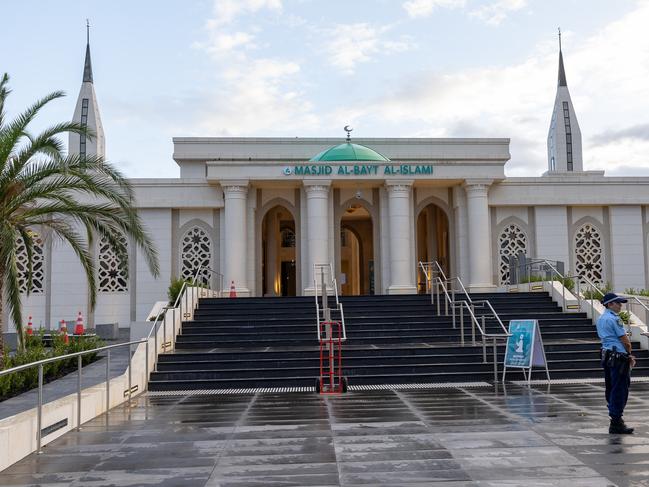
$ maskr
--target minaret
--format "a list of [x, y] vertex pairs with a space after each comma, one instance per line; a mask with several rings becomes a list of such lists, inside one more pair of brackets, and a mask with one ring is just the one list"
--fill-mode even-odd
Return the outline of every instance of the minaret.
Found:
[[583, 171], [582, 142], [580, 129], [567, 85], [561, 45], [561, 33], [559, 29], [559, 61], [558, 84], [554, 107], [547, 141], [548, 157], [548, 173], [567, 173]]
[[104, 133], [93, 83], [93, 78], [90, 53], [89, 38], [89, 23], [87, 23], [87, 44], [86, 49], [82, 83], [73, 117], [73, 121], [90, 128], [95, 135], [91, 140], [82, 135], [71, 133], [69, 136], [69, 143], [68, 150], [69, 154], [88, 155], [99, 155], [105, 158], [105, 144]]

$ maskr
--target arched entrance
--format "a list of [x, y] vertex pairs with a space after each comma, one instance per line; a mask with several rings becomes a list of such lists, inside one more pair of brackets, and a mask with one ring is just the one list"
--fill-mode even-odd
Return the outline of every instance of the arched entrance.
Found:
[[270, 209], [263, 218], [261, 231], [262, 235], [262, 296], [296, 296], [296, 234], [295, 221], [290, 211], [282, 205], [277, 205]]
[[[450, 276], [449, 237], [449, 222], [446, 213], [438, 206], [432, 203], [421, 209], [417, 217], [416, 224], [416, 229], [417, 239], [416, 243], [417, 251], [417, 262], [430, 262], [437, 261], [440, 265], [447, 276]], [[419, 292], [425, 292], [426, 288], [425, 276], [418, 270], [418, 288]]]
[[352, 203], [345, 209], [341, 219], [340, 251], [341, 291], [343, 295], [367, 295], [375, 293], [374, 252], [373, 234], [374, 230], [371, 216], [368, 210], [359, 203]]

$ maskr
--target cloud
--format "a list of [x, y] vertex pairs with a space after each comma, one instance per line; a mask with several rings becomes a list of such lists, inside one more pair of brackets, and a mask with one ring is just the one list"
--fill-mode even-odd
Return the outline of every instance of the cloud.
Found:
[[225, 82], [220, 93], [211, 96], [207, 109], [201, 114], [199, 126], [201, 131], [214, 135], [235, 135], [286, 134], [287, 127], [296, 128], [305, 131], [316, 127], [319, 123], [313, 107], [301, 90], [301, 68], [296, 62], [268, 59], [256, 59], [228, 69], [224, 77]]
[[207, 42], [195, 42], [192, 47], [204, 50], [214, 57], [220, 57], [242, 48], [249, 49], [256, 47], [254, 41], [254, 36], [246, 32], [241, 31], [232, 33], [220, 32], [216, 29], [210, 29], [208, 36], [209, 38]]
[[[256, 56], [257, 38], [264, 40], [264, 32], [258, 29], [247, 32], [239, 29], [243, 23], [235, 21], [238, 17], [254, 14], [263, 10], [280, 11], [282, 7], [282, 0], [216, 0], [214, 4], [213, 17], [206, 22], [207, 40], [195, 42], [192, 46], [207, 53], [213, 63], [215, 81], [213, 90], [203, 93], [195, 93], [189, 99], [201, 99], [200, 103], [191, 103], [192, 120], [190, 132], [195, 135], [246, 136], [264, 134], [285, 134], [289, 127], [299, 127], [304, 130], [318, 125], [318, 119], [302, 88], [306, 83], [302, 76], [300, 62], [290, 59], [285, 59], [278, 55], [268, 56]], [[305, 22], [302, 18], [289, 15], [281, 19], [284, 24], [295, 27], [301, 26]]]
[[498, 25], [504, 20], [505, 20], [509, 13], [524, 8], [527, 4], [527, 0], [499, 0], [492, 3], [482, 6], [471, 11], [469, 15], [480, 19], [491, 25]]
[[421, 17], [425, 17], [429, 15], [437, 8], [460, 8], [465, 6], [467, 0], [409, 0], [404, 2], [402, 6], [410, 17], [414, 18]]
[[208, 28], [219, 27], [231, 23], [234, 19], [240, 15], [245, 14], [255, 13], [263, 9], [268, 9], [278, 11], [282, 9], [282, 0], [214, 0], [213, 9], [214, 17], [208, 21]]
[[597, 147], [626, 140], [649, 141], [649, 123], [635, 125], [619, 130], [608, 130], [595, 135], [593, 139], [592, 145]]
[[[492, 25], [498, 25], [507, 17], [509, 13], [524, 8], [527, 4], [529, 0], [496, 0], [479, 7], [468, 10], [469, 15]], [[426, 17], [432, 14], [435, 10], [440, 8], [451, 9], [461, 8], [467, 11], [467, 4], [466, 0], [409, 0], [401, 4], [411, 18]]]
[[326, 31], [325, 53], [330, 64], [339, 69], [345, 74], [352, 74], [358, 64], [371, 61], [374, 56], [381, 54], [389, 54], [406, 51], [416, 46], [408, 36], [403, 36], [396, 40], [381, 38], [390, 30], [390, 26], [376, 26], [366, 23], [355, 23], [353, 24], [340, 24]]
[[[533, 48], [527, 57], [509, 66], [492, 65], [443, 73], [432, 71], [412, 73], [409, 77], [398, 78], [370, 99], [360, 99], [347, 109], [359, 124], [371, 123], [399, 136], [464, 137], [510, 137], [512, 158], [507, 167], [508, 175], [539, 175], [547, 166], [546, 140], [556, 90], [558, 57], [554, 43], [543, 42]], [[635, 9], [618, 20], [610, 23], [593, 35], [578, 42], [567, 32], [564, 50], [568, 83], [582, 131], [585, 169], [601, 169], [612, 170], [621, 165], [638, 167], [649, 164], [649, 141], [646, 136], [649, 107], [649, 84], [637, 81], [649, 78], [649, 63], [638, 62], [649, 54], [649, 38], [646, 34], [646, 26], [649, 22], [649, 2], [638, 2]], [[629, 124], [629, 119], [638, 121], [637, 126], [619, 129]]]

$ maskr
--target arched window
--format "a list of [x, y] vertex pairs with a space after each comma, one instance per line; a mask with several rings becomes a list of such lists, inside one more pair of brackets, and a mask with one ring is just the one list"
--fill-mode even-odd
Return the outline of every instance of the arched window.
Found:
[[45, 276], [44, 263], [44, 249], [42, 240], [38, 234], [32, 233], [32, 239], [33, 243], [32, 250], [32, 276], [31, 289], [28, 290], [28, 278], [29, 262], [27, 250], [24, 240], [20, 236], [17, 242], [16, 255], [16, 262], [18, 270], [18, 279], [20, 292], [25, 294], [29, 291], [31, 293], [38, 294], [44, 292], [44, 280]]
[[[183, 236], [181, 240], [181, 278], [187, 280], [191, 280], [201, 266], [211, 266], [212, 250], [211, 240], [207, 233], [200, 227], [196, 226], [189, 229]], [[210, 281], [210, 271], [207, 269], [203, 269], [198, 277], [200, 281], [207, 285]]]
[[508, 284], [510, 275], [509, 270], [509, 260], [510, 256], [516, 256], [521, 252], [527, 255], [527, 237], [524, 231], [516, 224], [509, 224], [503, 228], [499, 235], [499, 260], [499, 270], [500, 284]]
[[575, 234], [574, 240], [575, 264], [575, 270], [578, 275], [588, 277], [595, 285], [602, 285], [604, 280], [602, 239], [600, 231], [592, 223], [584, 223]]
[[[97, 270], [98, 280], [98, 292], [128, 292], [128, 273], [127, 262], [118, 257], [111, 247], [107, 239], [104, 237], [99, 241], [98, 264]], [[118, 239], [126, 246], [128, 245], [126, 238], [121, 234]]]

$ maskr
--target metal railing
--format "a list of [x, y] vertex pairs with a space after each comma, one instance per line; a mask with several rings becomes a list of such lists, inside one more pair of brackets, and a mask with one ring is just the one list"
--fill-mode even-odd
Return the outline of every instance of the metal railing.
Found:
[[[591, 318], [594, 317], [595, 307], [594, 303], [604, 296], [605, 292], [601, 289], [587, 277], [582, 275], [564, 275], [556, 269], [552, 262], [544, 259], [538, 259], [529, 261], [523, 266], [527, 280], [528, 290], [531, 290], [534, 282], [538, 282], [536, 279], [540, 278], [552, 282], [557, 282], [561, 285], [562, 299], [562, 308], [565, 312], [567, 308], [566, 301], [566, 289], [576, 297], [578, 304], [580, 310], [583, 301], [590, 302]], [[627, 311], [639, 316], [633, 309], [636, 306], [641, 308], [645, 314], [645, 319], [649, 319], [649, 306], [636, 296], [632, 295], [624, 295], [628, 300], [625, 306]], [[568, 287], [571, 283], [572, 290]]]
[[[491, 340], [493, 348], [494, 381], [498, 382], [498, 367], [497, 354], [498, 340], [506, 340], [510, 334], [494, 308], [488, 300], [473, 300], [467, 291], [462, 281], [459, 277], [448, 278], [437, 261], [431, 262], [419, 262], [419, 267], [422, 271], [426, 279], [426, 289], [431, 295], [431, 304], [435, 304], [435, 297], [437, 301], [437, 315], [441, 316], [442, 309], [441, 302], [442, 296], [444, 300], [444, 315], [449, 317], [449, 309], [451, 313], [453, 328], [457, 329], [456, 318], [459, 311], [460, 333], [460, 346], [466, 346], [464, 312], [466, 308], [471, 324], [471, 344], [476, 347], [476, 330], [480, 333], [483, 352], [483, 363], [487, 363], [487, 341]], [[487, 319], [494, 319], [502, 331], [498, 333], [490, 333], [487, 329]], [[483, 308], [483, 313], [478, 316], [475, 308]]]
[[[182, 285], [177, 297], [173, 305], [164, 306], [161, 312], [158, 313], [150, 330], [146, 338], [146, 356], [149, 357], [149, 341], [153, 336], [156, 353], [154, 359], [153, 370], [157, 372], [158, 354], [158, 330], [161, 322], [163, 327], [163, 339], [162, 348], [163, 354], [169, 348], [175, 351], [175, 337], [182, 332], [182, 325], [184, 321], [193, 320], [195, 308], [198, 303], [198, 298], [204, 296], [205, 290], [209, 290], [212, 298], [215, 292], [217, 297], [222, 297], [223, 293], [223, 275], [214, 270], [208, 266], [200, 266], [196, 271], [192, 279], [189, 283], [186, 280]], [[208, 272], [216, 276], [219, 284], [217, 290], [213, 290], [206, 285], [208, 285], [203, 278], [204, 272]], [[167, 341], [167, 325], [168, 317], [170, 310], [173, 329], [170, 341]], [[176, 309], [181, 320], [179, 320], [179, 329], [176, 328]], [[147, 360], [146, 376], [148, 377], [149, 373], [148, 366], [149, 361]]]
[[[327, 264], [314, 264], [314, 272], [313, 276], [314, 284], [314, 295], [316, 308], [317, 322], [317, 337], [319, 342], [321, 339], [321, 323], [324, 321], [331, 321], [331, 314], [332, 308], [329, 307], [328, 298], [327, 273], [330, 277], [330, 286], [333, 292], [333, 296], [335, 299], [335, 306], [334, 310], [339, 312], [340, 316], [342, 336], [342, 341], [346, 341], [346, 329], [343, 303], [339, 299], [337, 280], [334, 276], [333, 265], [329, 263]], [[319, 305], [321, 300], [322, 306]]]
[[[222, 293], [223, 275], [206, 266], [201, 266], [196, 272], [190, 283], [184, 282], [173, 306], [165, 306], [158, 314], [146, 338], [125, 343], [115, 344], [49, 358], [18, 366], [0, 371], [0, 377], [32, 368], [38, 367], [37, 433], [36, 444], [38, 453], [42, 453], [42, 422], [44, 365], [62, 360], [66, 360], [77, 357], [77, 430], [81, 429], [82, 381], [82, 356], [106, 351], [106, 377], [105, 381], [106, 393], [106, 412], [110, 411], [110, 375], [111, 349], [129, 346], [128, 367], [128, 390], [124, 392], [129, 404], [134, 391], [132, 385], [132, 362], [133, 354], [130, 347], [134, 345], [145, 344], [144, 360], [145, 364], [145, 377], [143, 389], [148, 385], [150, 354], [150, 342], [153, 337], [155, 354], [153, 367], [156, 371], [159, 350], [158, 343], [158, 331], [161, 322], [163, 327], [162, 350], [163, 354], [169, 348], [175, 349], [175, 336], [181, 331], [183, 319], [193, 319], [194, 311], [199, 297], [206, 295], [221, 297]], [[198, 278], [206, 271], [220, 276], [220, 288], [216, 290], [198, 286], [206, 286]], [[167, 342], [167, 316], [172, 312], [173, 335], [171, 341]], [[176, 329], [176, 311], [180, 317], [180, 329]], [[82, 339], [83, 335], [73, 338]]]
[[448, 316], [448, 308], [450, 304], [456, 301], [455, 297], [457, 293], [464, 296], [463, 300], [471, 303], [472, 299], [466, 289], [463, 283], [459, 277], [454, 277], [448, 278], [440, 265], [436, 260], [431, 262], [419, 262], [419, 267], [422, 271], [426, 280], [426, 292], [431, 294], [431, 304], [435, 304], [433, 299], [437, 298], [437, 308], [438, 316], [441, 316], [440, 291], [444, 291], [444, 294], [447, 299], [445, 305], [445, 312]]
[[[106, 411], [110, 410], [110, 362], [111, 350], [115, 348], [129, 346], [128, 369], [128, 401], [130, 402], [133, 390], [132, 383], [132, 356], [130, 346], [146, 342], [148, 351], [148, 340], [143, 338], [143, 339], [126, 343], [121, 343], [49, 358], [26, 364], [0, 371], [0, 377], [32, 368], [38, 366], [38, 389], [37, 412], [37, 426], [36, 431], [37, 453], [42, 453], [42, 419], [43, 397], [43, 379], [44, 365], [62, 360], [67, 360], [71, 358], [77, 357], [77, 431], [79, 431], [81, 426], [81, 416], [82, 394], [81, 384], [82, 382], [82, 357], [85, 355], [106, 351]], [[148, 357], [147, 353], [144, 360]], [[82, 335], [77, 338], [82, 338]]]
[[649, 298], [642, 296], [638, 296], [633, 294], [625, 293], [617, 293], [621, 296], [625, 297], [628, 301], [625, 306], [626, 310], [632, 313], [638, 317], [641, 317], [640, 313], [644, 314], [642, 322], [649, 325]]

